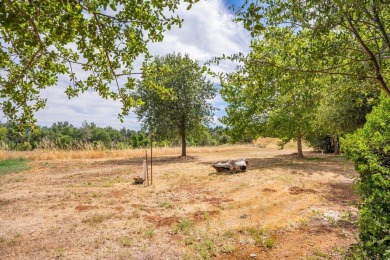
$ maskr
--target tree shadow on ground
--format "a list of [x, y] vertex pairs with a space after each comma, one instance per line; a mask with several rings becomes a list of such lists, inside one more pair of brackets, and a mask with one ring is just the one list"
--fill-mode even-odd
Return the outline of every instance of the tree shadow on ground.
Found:
[[[280, 170], [285, 174], [300, 175], [308, 177], [314, 174], [324, 175], [327, 171], [337, 175], [334, 176], [335, 180], [323, 187], [321, 193], [324, 198], [330, 202], [342, 206], [354, 206], [358, 201], [359, 197], [354, 190], [354, 181], [358, 176], [354, 170], [353, 163], [347, 160], [343, 156], [337, 155], [323, 155], [314, 153], [310, 153], [304, 158], [297, 158], [295, 154], [283, 155], [279, 155], [269, 158], [245, 158], [249, 162], [247, 170], [250, 171], [257, 171], [260, 175], [262, 171], [275, 169]], [[338, 181], [336, 177], [342, 176], [351, 180], [346, 182], [345, 179]], [[214, 172], [211, 174], [235, 174], [231, 172], [218, 173]], [[204, 162], [204, 164], [208, 164], [210, 165], [215, 162]], [[247, 174], [238, 172], [237, 174]]]
[[328, 185], [328, 192], [326, 193], [324, 197], [329, 201], [335, 204], [343, 206], [356, 206], [359, 200], [359, 196], [355, 191], [353, 187], [354, 184], [352, 183], [338, 182], [340, 183], [332, 183]]
[[[198, 160], [198, 157], [194, 156], [181, 157], [179, 156], [160, 156], [156, 157], [153, 157], [153, 165], [157, 166], [170, 163], [183, 163], [194, 162]], [[114, 159], [102, 161], [94, 162], [93, 165], [108, 166], [114, 166], [133, 165], [131, 166], [137, 165], [141, 165], [143, 164], [143, 160], [145, 160], [145, 157], [140, 157], [138, 158]], [[148, 162], [150, 165], [150, 157], [148, 157]]]
[[[352, 164], [341, 156], [329, 155], [322, 155], [314, 153], [309, 153], [306, 157], [302, 158], [297, 158], [296, 154], [281, 155], [277, 155], [273, 157], [269, 158], [245, 158], [248, 162], [248, 171], [253, 170], [269, 170], [275, 168], [282, 169], [285, 173], [290, 174], [311, 175], [315, 173], [321, 175], [325, 172], [331, 172], [351, 178], [355, 175], [353, 171], [349, 171], [343, 168], [340, 164], [342, 162], [346, 164]], [[209, 161], [207, 162], [202, 162], [202, 164], [210, 165], [216, 161]], [[223, 161], [225, 162], [229, 160]]]

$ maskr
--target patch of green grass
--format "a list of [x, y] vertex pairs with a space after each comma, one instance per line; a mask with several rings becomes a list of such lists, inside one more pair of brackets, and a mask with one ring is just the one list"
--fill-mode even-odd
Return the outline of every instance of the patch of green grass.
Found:
[[210, 215], [206, 210], [204, 213], [203, 211], [202, 218], [204, 221], [208, 221], [210, 219]]
[[254, 239], [255, 243], [259, 246], [264, 246], [270, 248], [272, 248], [276, 246], [276, 243], [272, 237], [268, 235], [267, 234], [264, 229], [258, 229], [251, 227], [247, 228], [246, 227], [246, 232]]
[[147, 229], [145, 232], [145, 237], [149, 238], [147, 239], [152, 239], [155, 233], [153, 229]]
[[221, 252], [224, 253], [229, 254], [233, 253], [235, 249], [234, 245], [230, 244], [224, 244], [221, 249]]
[[258, 229], [250, 227], [251, 228], [247, 228], [246, 230], [252, 238], [253, 238], [257, 245], [263, 245], [265, 236], [265, 233], [263, 229]]
[[62, 258], [65, 256], [65, 252], [66, 252], [65, 248], [61, 247], [62, 248], [58, 248], [57, 251], [58, 255], [56, 256]]
[[271, 237], [266, 237], [264, 241], [264, 246], [266, 246], [268, 248], [274, 248], [276, 245], [276, 241]]
[[309, 221], [308, 219], [304, 218], [303, 218], [299, 220], [300, 225], [305, 226], [307, 226]]
[[194, 225], [194, 221], [192, 220], [186, 219], [182, 219], [175, 225], [174, 229], [175, 233], [179, 233], [180, 232], [184, 234], [189, 234], [189, 232]]
[[24, 159], [11, 159], [7, 160], [4, 160], [0, 161], [0, 176], [2, 175], [20, 172], [23, 171], [28, 170], [31, 168], [27, 165], [27, 161]]
[[216, 247], [213, 241], [209, 239], [205, 239], [200, 242], [195, 244], [194, 246], [196, 251], [199, 255], [201, 259], [211, 259], [211, 258], [215, 253]]
[[317, 260], [330, 259], [328, 260], [332, 259], [332, 256], [328, 254], [323, 252], [318, 248], [316, 248], [314, 252], [313, 251], [312, 255], [302, 258], [302, 260]]
[[174, 204], [173, 206], [173, 202], [169, 201], [163, 201], [165, 202], [161, 202], [157, 205], [159, 205], [159, 207], [168, 208], [173, 208]]
[[196, 259], [196, 257], [193, 253], [189, 252], [185, 252], [183, 256], [183, 259], [186, 260], [191, 260]]

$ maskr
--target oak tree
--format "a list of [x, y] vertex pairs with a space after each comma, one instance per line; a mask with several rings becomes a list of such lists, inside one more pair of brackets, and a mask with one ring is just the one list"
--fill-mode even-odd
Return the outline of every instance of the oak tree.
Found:
[[[227, 80], [223, 81], [221, 95], [228, 104], [226, 109], [227, 115], [221, 120], [227, 125], [232, 136], [237, 140], [249, 137], [269, 136], [280, 138], [283, 145], [293, 139], [297, 141], [298, 156], [303, 158], [302, 142], [305, 137], [313, 131], [310, 123], [315, 115], [315, 109], [318, 102], [320, 84], [314, 74], [301, 74], [282, 69], [287, 65], [292, 66], [303, 65], [310, 67], [310, 62], [302, 50], [308, 43], [304, 32], [298, 35], [288, 29], [279, 28], [272, 31], [263, 38], [252, 42], [252, 52], [243, 59], [243, 65], [239, 71], [229, 74]], [[289, 53], [280, 50], [284, 47], [289, 48]], [[275, 37], [279, 35], [284, 37]]]
[[189, 55], [173, 54], [169, 54], [162, 57], [156, 57], [154, 60], [147, 64], [144, 70], [148, 72], [143, 75], [142, 80], [138, 82], [135, 92], [135, 98], [143, 100], [143, 103], [136, 108], [135, 112], [141, 121], [144, 128], [152, 132], [156, 140], [171, 139], [180, 137], [182, 146], [181, 156], [186, 156], [186, 147], [187, 137], [203, 130], [205, 125], [211, 121], [214, 109], [210, 102], [216, 95], [216, 89], [214, 85], [203, 73], [203, 68], [196, 62], [190, 59]]

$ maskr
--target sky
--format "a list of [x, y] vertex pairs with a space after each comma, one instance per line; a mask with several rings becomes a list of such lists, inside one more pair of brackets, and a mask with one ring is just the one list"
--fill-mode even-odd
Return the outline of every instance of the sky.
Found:
[[[227, 7], [233, 4], [242, 4], [242, 0], [202, 0], [186, 11], [188, 4], [183, 4], [177, 12], [180, 18], [185, 19], [181, 28], [173, 27], [171, 31], [166, 31], [163, 42], [149, 44], [148, 48], [151, 54], [156, 55], [163, 55], [174, 52], [179, 53], [188, 53], [192, 59], [196, 60], [201, 64], [212, 58], [223, 54], [227, 55], [240, 52], [249, 52], [250, 36], [241, 25], [233, 22], [234, 15]], [[49, 126], [59, 121], [66, 121], [78, 127], [86, 120], [89, 123], [93, 122], [98, 126], [103, 127], [110, 126], [119, 129], [123, 127], [128, 129], [139, 130], [141, 126], [137, 119], [135, 114], [132, 113], [124, 118], [123, 123], [116, 117], [121, 110], [121, 103], [111, 100], [105, 100], [92, 91], [81, 94], [77, 97], [69, 100], [64, 92], [69, 83], [68, 81], [59, 79], [58, 86], [46, 89], [41, 95], [47, 99], [46, 108], [36, 112], [37, 124], [43, 126]], [[219, 94], [210, 102], [218, 109], [215, 113], [214, 123], [219, 126], [218, 118], [222, 117], [225, 113], [226, 104]], [[215, 69], [226, 72], [234, 70], [234, 64], [223, 64]], [[140, 66], [140, 62], [135, 62], [135, 72]], [[214, 84], [218, 85], [218, 81], [213, 79]]]

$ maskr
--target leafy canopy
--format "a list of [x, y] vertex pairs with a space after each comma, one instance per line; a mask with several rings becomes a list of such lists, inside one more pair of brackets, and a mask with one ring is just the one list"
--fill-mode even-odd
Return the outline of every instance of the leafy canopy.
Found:
[[213, 83], [203, 75], [203, 70], [198, 63], [190, 59], [189, 55], [173, 54], [169, 54], [162, 57], [156, 57], [153, 61], [146, 65], [145, 69], [148, 73], [144, 74], [142, 80], [137, 83], [136, 93], [135, 98], [144, 100], [143, 104], [137, 107], [135, 111], [145, 129], [152, 131], [157, 140], [178, 138], [178, 136], [182, 137], [182, 145], [185, 145], [186, 136], [197, 133], [204, 130], [204, 125], [210, 122], [212, 118], [214, 109], [209, 102], [216, 94], [216, 89]]
[[[248, 137], [269, 136], [281, 138], [284, 144], [293, 139], [303, 138], [311, 132], [310, 122], [313, 118], [316, 104], [319, 97], [319, 83], [314, 74], [299, 74], [292, 71], [287, 71], [283, 69], [287, 64], [291, 66], [304, 65], [309, 66], [310, 62], [301, 50], [308, 44], [305, 33], [297, 35], [288, 29], [277, 28], [263, 38], [252, 42], [252, 52], [244, 59], [242, 69], [228, 75], [227, 80], [223, 82], [221, 93], [224, 99], [228, 103], [227, 114], [222, 120], [229, 128], [231, 134], [235, 140], [239, 141]], [[285, 46], [290, 50], [289, 54], [280, 50]]]
[[[284, 69], [310, 73], [338, 75], [377, 83], [385, 94], [390, 97], [389, 78], [389, 63], [390, 39], [388, 29], [390, 25], [390, 6], [387, 1], [375, 0], [349, 1], [340, 0], [336, 1], [310, 0], [299, 1], [291, 0], [255, 0], [238, 10], [238, 20], [243, 22], [245, 27], [251, 31], [253, 38], [257, 35], [264, 36], [270, 28], [287, 27], [296, 32], [306, 30], [307, 40], [311, 43], [306, 46], [305, 53], [317, 62], [312, 64], [310, 68], [302, 67], [298, 64], [293, 68], [287, 65]], [[282, 50], [288, 53], [289, 49], [282, 46]]]
[[[38, 110], [44, 108], [46, 100], [41, 97], [41, 91], [48, 87], [58, 85], [59, 75], [66, 75], [71, 84], [65, 91], [69, 98], [88, 90], [96, 91], [102, 97], [121, 101], [123, 106], [119, 117], [128, 114], [130, 108], [139, 102], [131, 97], [130, 93], [134, 86], [134, 79], [130, 77], [135, 59], [142, 54], [148, 56], [147, 43], [162, 41], [164, 31], [168, 30], [175, 25], [181, 26], [182, 20], [173, 14], [180, 2], [179, 0], [160, 1], [118, 0], [44, 0], [36, 1], [18, 0], [5, 0], [0, 2], [0, 105], [5, 115], [11, 120], [21, 125], [35, 125], [34, 113]], [[191, 5], [199, 0], [185, 0]], [[124, 75], [128, 79], [120, 80]]]

